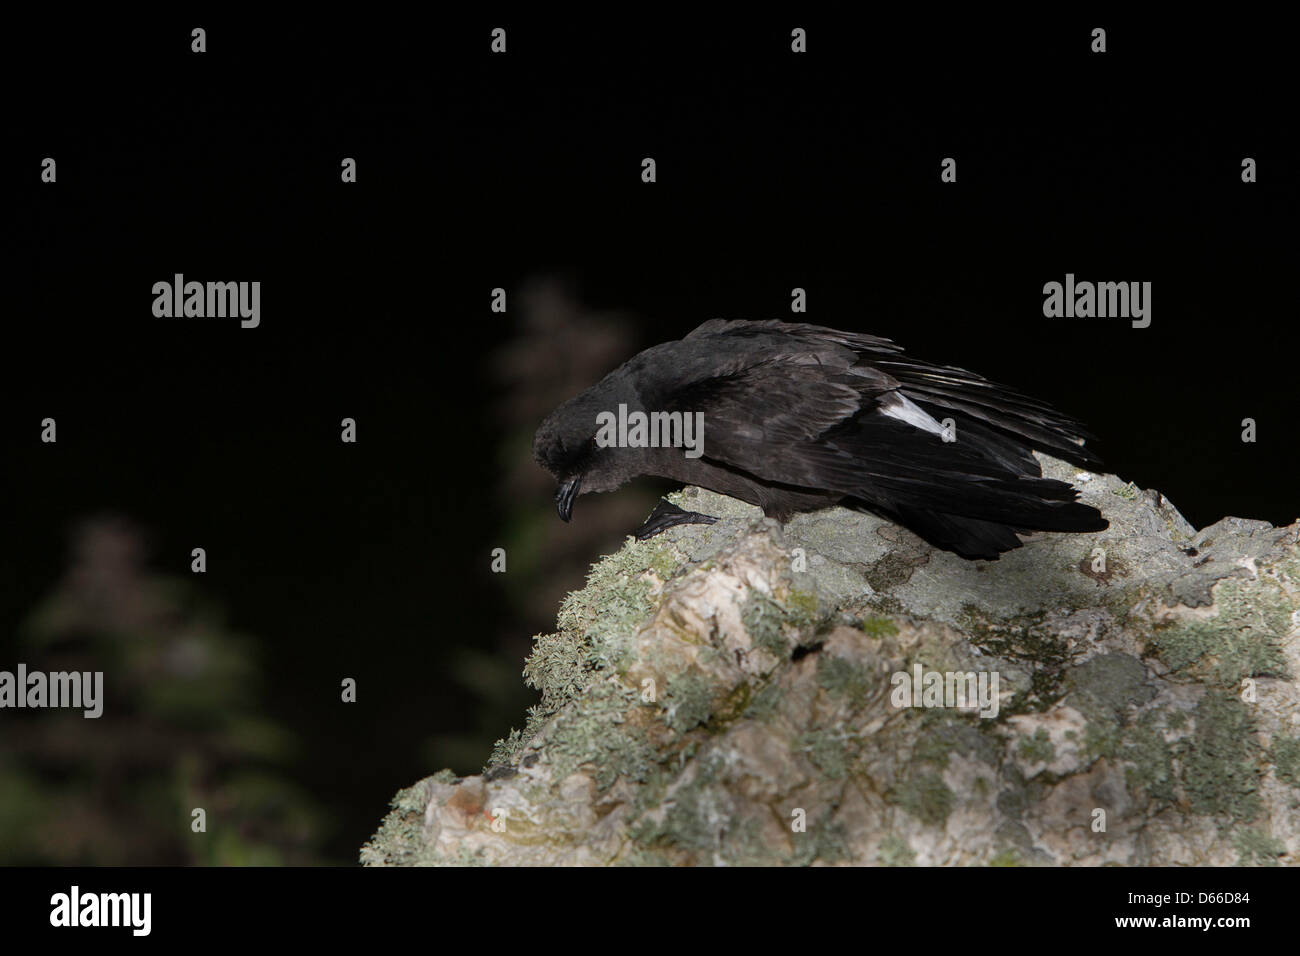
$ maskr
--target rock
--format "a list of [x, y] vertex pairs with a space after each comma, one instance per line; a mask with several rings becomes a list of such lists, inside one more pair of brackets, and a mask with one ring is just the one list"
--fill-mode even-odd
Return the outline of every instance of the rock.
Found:
[[1109, 531], [1090, 535], [1037, 534], [996, 562], [971, 562], [933, 549], [899, 526], [839, 508], [797, 517], [783, 528], [749, 505], [692, 487], [672, 497], [682, 506], [721, 517], [715, 525], [679, 527], [650, 542], [632, 541], [594, 566], [586, 588], [564, 600], [556, 633], [538, 637], [524, 675], [543, 695], [524, 730], [499, 743], [482, 775], [459, 779], [445, 771], [402, 791], [361, 857], [365, 864], [834, 864], [1204, 865], [1296, 863], [1300, 848], [1300, 522], [1284, 529], [1231, 517], [1196, 532], [1163, 497], [1044, 457], [1044, 473], [1069, 480], [1112, 522]]

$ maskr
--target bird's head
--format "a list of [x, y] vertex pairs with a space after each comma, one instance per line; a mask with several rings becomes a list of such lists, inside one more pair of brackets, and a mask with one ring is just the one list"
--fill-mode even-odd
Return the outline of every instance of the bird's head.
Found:
[[609, 404], [585, 393], [556, 409], [539, 427], [534, 437], [533, 452], [535, 460], [550, 472], [559, 484], [555, 497], [558, 514], [566, 522], [570, 520], [574, 503], [579, 493], [612, 491], [624, 484], [635, 473], [620, 453], [627, 450], [614, 447], [603, 447], [596, 441], [599, 428], [597, 417], [600, 413], [612, 410]]

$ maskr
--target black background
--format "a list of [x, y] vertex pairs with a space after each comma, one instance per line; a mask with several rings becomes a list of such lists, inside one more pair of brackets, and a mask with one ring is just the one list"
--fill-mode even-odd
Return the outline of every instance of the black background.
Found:
[[[678, 337], [706, 319], [788, 317], [791, 288], [808, 289], [808, 321], [892, 337], [926, 359], [964, 366], [1043, 398], [1090, 424], [1109, 468], [1144, 487], [1158, 487], [1199, 527], [1230, 514], [1288, 523], [1297, 518], [1294, 241], [1296, 198], [1293, 79], [1280, 24], [1207, 21], [1150, 24], [1107, 14], [947, 16], [930, 10], [911, 22], [804, 13], [802, 7], [716, 15], [631, 8], [625, 14], [380, 16], [361, 23], [314, 14], [288, 24], [207, 14], [15, 24], [6, 41], [8, 230], [13, 244], [5, 309], [0, 622], [7, 633], [60, 574], [70, 522], [105, 507], [128, 513], [154, 531], [157, 564], [184, 573], [196, 541], [208, 549], [207, 587], [264, 646], [278, 713], [305, 746], [300, 778], [342, 821], [330, 851], [349, 862], [397, 789], [428, 773], [406, 733], [457, 728], [468, 703], [442, 676], [448, 649], [488, 636], [496, 594], [486, 555], [500, 529], [492, 495], [497, 446], [485, 358], [512, 330], [512, 317], [490, 313], [490, 290], [549, 273], [570, 277], [590, 305], [634, 312], [643, 345]], [[262, 325], [153, 318], [151, 285], [178, 272], [199, 280], [261, 280]], [[1070, 272], [1080, 279], [1153, 282], [1153, 323], [1043, 318], [1041, 286]], [[359, 703], [338, 704], [340, 676], [359, 679]], [[359, 444], [338, 442], [342, 417], [358, 419]], [[489, 54], [493, 26], [508, 28], [508, 54]], [[58, 419], [58, 445], [39, 443], [39, 421]], [[790, 53], [791, 27], [808, 29], [809, 53]], [[1092, 27], [1108, 28], [1108, 53], [1089, 53]], [[342, 157], [357, 158], [358, 184], [339, 183]], [[43, 157], [58, 159], [58, 184], [38, 181]], [[1259, 183], [1241, 183], [1242, 157], [1258, 159]], [[189, 52], [193, 26], [207, 29], [208, 53]], [[957, 158], [958, 183], [941, 184], [939, 162]], [[642, 157], [657, 159], [658, 183], [640, 182]], [[1242, 418], [1258, 420], [1258, 443], [1240, 441]]]

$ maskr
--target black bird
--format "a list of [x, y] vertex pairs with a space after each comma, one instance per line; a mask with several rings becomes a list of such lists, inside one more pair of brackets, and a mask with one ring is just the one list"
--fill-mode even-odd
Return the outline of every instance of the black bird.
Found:
[[[1078, 502], [1070, 484], [1043, 477], [1033, 449], [1094, 469], [1102, 462], [1083, 445], [1088, 435], [1079, 423], [1044, 404], [967, 371], [912, 359], [888, 339], [805, 324], [713, 319], [681, 339], [647, 349], [557, 409], [538, 427], [533, 455], [560, 483], [555, 499], [561, 519], [568, 521], [578, 493], [612, 491], [636, 476], [652, 475], [696, 485], [760, 506], [768, 516], [784, 522], [793, 514], [841, 504], [878, 514], [905, 527], [937, 547], [968, 558], [992, 559], [1021, 545], [1018, 531], [1096, 532], [1109, 526], [1096, 509]], [[628, 413], [703, 413], [702, 454], [690, 458], [683, 447], [611, 447], [597, 436], [622, 405]], [[713, 522], [715, 518], [681, 510], [664, 500], [636, 534], [644, 539], [683, 522]]]

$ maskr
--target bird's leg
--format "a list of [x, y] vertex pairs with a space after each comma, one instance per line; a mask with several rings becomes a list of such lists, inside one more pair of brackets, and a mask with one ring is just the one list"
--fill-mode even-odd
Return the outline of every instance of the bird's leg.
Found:
[[691, 523], [710, 524], [717, 522], [717, 518], [699, 513], [686, 511], [663, 498], [635, 533], [637, 540], [647, 540], [674, 526]]

